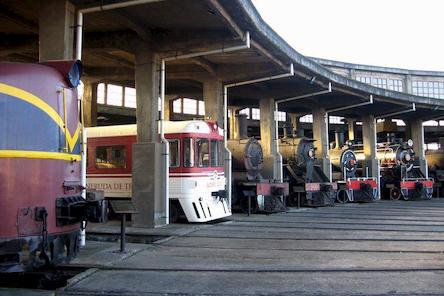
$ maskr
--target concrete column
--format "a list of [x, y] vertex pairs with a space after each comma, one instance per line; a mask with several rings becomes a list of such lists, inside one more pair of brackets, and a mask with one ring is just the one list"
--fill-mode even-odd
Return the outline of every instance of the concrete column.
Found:
[[403, 91], [409, 94], [411, 94], [413, 93], [412, 86], [412, 76], [409, 74], [405, 76], [404, 82]]
[[260, 126], [261, 142], [263, 150], [264, 158], [264, 173], [262, 174], [264, 178], [273, 179], [277, 180], [281, 179], [282, 165], [282, 161], [279, 159], [276, 144], [276, 132], [275, 109], [275, 104], [273, 99], [266, 98], [268, 99], [260, 99]]
[[368, 171], [369, 177], [376, 177], [379, 183], [380, 178], [379, 173], [379, 161], [377, 158], [377, 137], [376, 120], [373, 115], [367, 115], [362, 118], [363, 125], [362, 123], [363, 144], [365, 159], [365, 164], [364, 171], [365, 173], [368, 167]]
[[70, 1], [64, 0], [46, 0], [40, 5], [39, 18], [39, 61], [60, 60], [73, 59], [73, 52], [75, 21], [75, 8]]
[[347, 118], [348, 132], [348, 140], [352, 140], [351, 141], [355, 140], [355, 120], [350, 118]]
[[349, 72], [349, 78], [354, 79], [356, 79], [356, 73], [355, 69], [350, 69]]
[[203, 83], [203, 96], [205, 103], [205, 117], [212, 120], [216, 120], [219, 126], [223, 127], [224, 114], [223, 105], [223, 83], [216, 79], [209, 79]]
[[313, 126], [312, 124], [313, 132], [314, 144], [316, 148], [316, 156], [326, 176], [332, 181], [332, 177], [331, 162], [329, 156], [329, 145], [328, 122], [328, 115], [323, 107], [313, 110]]
[[231, 115], [229, 119], [229, 139], [235, 139], [239, 137], [238, 132], [237, 127], [236, 129], [238, 119], [236, 116], [237, 112], [237, 108], [233, 107], [230, 107], [229, 109]]
[[140, 214], [133, 215], [133, 225], [137, 227], [156, 227], [167, 223], [168, 204], [165, 198], [165, 186], [168, 181], [165, 177], [165, 168], [163, 161], [164, 146], [159, 143], [158, 126], [159, 110], [159, 103], [158, 99], [159, 91], [159, 70], [160, 60], [158, 56], [146, 50], [139, 50], [135, 56], [135, 79], [137, 106], [136, 112], [137, 122], [137, 143], [133, 145], [133, 166], [132, 171], [133, 177], [132, 198]]
[[415, 152], [415, 156], [419, 163], [421, 172], [428, 178], [428, 170], [427, 161], [425, 157], [425, 150], [424, 143], [425, 145], [424, 136], [424, 132], [423, 121], [419, 119], [415, 119], [417, 120], [412, 120], [408, 122], [407, 126], [410, 130], [410, 135], [413, 142], [413, 148]]
[[97, 89], [98, 83], [86, 80], [83, 80], [84, 85], [83, 98], [83, 108], [84, 126], [86, 127], [97, 126]]

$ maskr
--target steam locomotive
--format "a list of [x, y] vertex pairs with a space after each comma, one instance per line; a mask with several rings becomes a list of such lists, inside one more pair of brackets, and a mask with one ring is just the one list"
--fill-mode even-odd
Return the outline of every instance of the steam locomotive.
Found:
[[338, 188], [337, 201], [341, 203], [348, 202], [370, 202], [379, 199], [378, 190], [378, 180], [374, 177], [358, 176], [358, 163], [356, 154], [352, 149], [352, 141], [340, 147], [340, 142], [337, 138], [335, 148], [330, 149], [329, 153], [332, 166], [332, 176], [333, 180], [338, 182]]
[[429, 172], [429, 176], [434, 179], [435, 184], [438, 189], [438, 196], [439, 194], [439, 188], [443, 188], [444, 178], [444, 150], [441, 145], [441, 148], [437, 150], [428, 150], [425, 152], [425, 156], [427, 161]]
[[284, 199], [289, 193], [288, 183], [266, 179], [262, 176], [264, 159], [263, 151], [261, 143], [256, 139], [247, 136], [246, 115], [238, 114], [237, 138], [228, 140], [227, 145], [232, 154], [232, 173], [233, 181], [232, 208], [235, 210], [244, 210], [252, 208], [257, 212], [267, 212], [265, 213], [277, 212], [286, 210]]
[[0, 63], [0, 168], [0, 215], [2, 219], [0, 226], [0, 272], [24, 272], [46, 266], [69, 262], [79, 251], [80, 228], [84, 221], [100, 222], [105, 220], [106, 201], [99, 198], [83, 199], [82, 194], [83, 189], [81, 175], [82, 125], [79, 119], [79, 108], [76, 88], [80, 82], [82, 66], [79, 61], [62, 61], [43, 64]]
[[284, 175], [284, 179], [289, 181], [291, 190], [291, 194], [288, 201], [291, 206], [298, 204], [300, 198], [302, 198], [302, 204], [306, 206], [315, 207], [333, 205], [335, 201], [337, 192], [337, 183], [330, 181], [323, 171], [320, 166], [315, 163], [316, 159], [314, 143], [313, 145], [314, 140], [308, 138], [294, 137], [287, 136], [281, 139], [279, 143], [279, 150], [283, 158]]
[[[379, 143], [377, 149], [377, 157], [380, 161], [380, 174], [381, 192], [383, 197], [398, 201], [401, 197], [405, 200], [430, 199], [433, 193], [433, 179], [429, 178], [425, 178], [424, 174], [420, 170], [419, 166], [415, 160], [415, 153], [413, 149], [413, 142], [410, 138], [408, 141], [396, 141]], [[364, 160], [363, 150], [355, 150], [358, 159]]]

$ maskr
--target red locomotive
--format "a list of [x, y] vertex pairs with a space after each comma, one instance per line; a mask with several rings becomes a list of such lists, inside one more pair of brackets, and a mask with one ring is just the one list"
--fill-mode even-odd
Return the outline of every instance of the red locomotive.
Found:
[[80, 223], [87, 219], [97, 222], [103, 218], [103, 210], [106, 206], [103, 200], [85, 200], [82, 196], [81, 163], [81, 135], [82, 127], [79, 117], [79, 104], [76, 88], [80, 82], [82, 65], [79, 61], [62, 61], [43, 64], [0, 63], [0, 216], [3, 220], [0, 224], [0, 272], [19, 272], [32, 270], [45, 266], [67, 262], [78, 253], [79, 247]]

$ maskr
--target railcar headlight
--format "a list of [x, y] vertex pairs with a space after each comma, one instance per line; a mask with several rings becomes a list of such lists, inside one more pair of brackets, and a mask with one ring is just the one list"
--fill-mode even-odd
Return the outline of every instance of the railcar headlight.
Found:
[[71, 68], [69, 71], [66, 76], [66, 79], [69, 85], [74, 88], [78, 86], [80, 84], [82, 72], [82, 67], [83, 69], [82, 63], [78, 60], [73, 63]]
[[80, 60], [68, 61], [63, 60], [61, 61], [54, 61], [44, 62], [40, 64], [45, 65], [51, 67], [55, 69], [61, 73], [65, 79], [69, 87], [76, 88], [80, 84], [83, 68], [82, 62]]
[[413, 140], [411, 139], [410, 138], [407, 142], [407, 144], [409, 147], [413, 147]]

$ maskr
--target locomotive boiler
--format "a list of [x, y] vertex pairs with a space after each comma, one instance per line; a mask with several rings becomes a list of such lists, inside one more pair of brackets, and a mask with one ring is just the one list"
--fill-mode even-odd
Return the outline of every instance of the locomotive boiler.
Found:
[[106, 205], [103, 200], [92, 195], [90, 200], [82, 198], [83, 185], [81, 175], [82, 126], [79, 117], [79, 107], [76, 88], [80, 82], [82, 65], [79, 61], [70, 62], [63, 61], [42, 64], [0, 63], [0, 168], [0, 216], [2, 217], [0, 227], [0, 272], [23, 272], [46, 266], [69, 262], [79, 252], [79, 240], [81, 226], [85, 220], [96, 222], [103, 221]]
[[329, 152], [332, 168], [332, 179], [338, 183], [338, 188], [337, 201], [341, 203], [348, 202], [369, 202], [377, 200], [379, 198], [378, 191], [378, 184], [376, 178], [360, 176], [359, 178], [357, 174], [358, 168], [358, 163], [356, 155], [352, 148], [352, 143], [350, 142], [340, 148], [340, 143], [338, 140], [338, 136], [336, 136], [337, 140], [336, 141], [335, 148], [329, 150]]
[[315, 207], [333, 205], [336, 198], [337, 184], [330, 181], [319, 166], [314, 163], [316, 159], [315, 154], [314, 140], [306, 138], [283, 137], [279, 143], [279, 151], [283, 158], [284, 178], [290, 183], [290, 191], [289, 204], [294, 205], [298, 202], [297, 199], [301, 197], [303, 205]]
[[238, 115], [238, 123], [236, 127], [238, 136], [234, 139], [227, 140], [228, 147], [232, 154], [232, 172], [233, 182], [232, 207], [236, 210], [244, 210], [252, 208], [257, 212], [264, 212], [269, 213], [287, 210], [282, 199], [289, 194], [289, 190], [288, 183], [267, 179], [263, 177], [263, 173], [264, 157], [261, 143], [256, 139], [247, 136], [247, 132], [246, 115]]
[[[395, 200], [402, 198], [406, 200], [431, 199], [433, 192], [433, 180], [424, 176], [420, 169], [415, 157], [415, 153], [413, 147], [414, 142], [410, 139], [407, 141], [395, 141], [383, 143], [379, 143], [377, 149], [377, 157], [380, 162], [380, 183], [381, 193], [383, 197]], [[358, 159], [364, 160], [365, 158], [362, 150], [355, 151]]]

